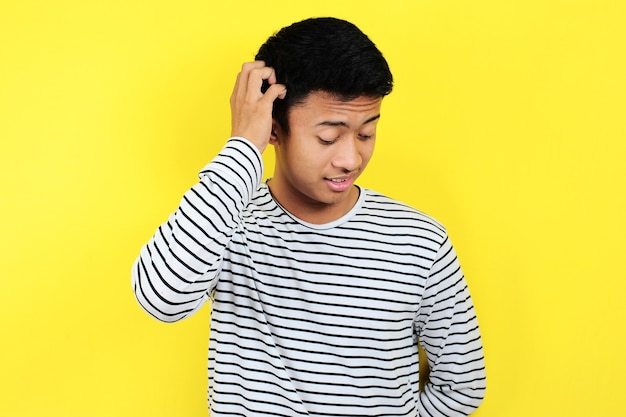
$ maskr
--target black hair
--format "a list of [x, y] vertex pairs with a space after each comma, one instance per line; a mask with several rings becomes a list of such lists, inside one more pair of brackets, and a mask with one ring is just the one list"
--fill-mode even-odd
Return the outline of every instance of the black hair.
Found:
[[[391, 93], [393, 86], [393, 78], [386, 60], [372, 41], [354, 24], [340, 19], [326, 17], [307, 19], [285, 27], [270, 37], [260, 48], [255, 59], [264, 61], [266, 65], [274, 68], [278, 83], [286, 85], [287, 93], [285, 99], [279, 99], [274, 103], [273, 116], [284, 130], [288, 133], [288, 112], [291, 107], [300, 103], [312, 92], [325, 92], [346, 101], [362, 96], [383, 97]], [[264, 88], [268, 87], [266, 82]]]

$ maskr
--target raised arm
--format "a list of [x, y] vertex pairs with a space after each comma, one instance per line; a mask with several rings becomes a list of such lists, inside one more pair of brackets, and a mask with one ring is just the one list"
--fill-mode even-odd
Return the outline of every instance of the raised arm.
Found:
[[430, 370], [429, 379], [420, 395], [420, 405], [419, 416], [424, 417], [455, 417], [468, 416], [478, 407], [484, 398], [486, 386], [486, 378], [482, 342], [475, 311], [466, 282], [450, 240], [446, 237], [433, 264], [416, 324], [419, 340], [427, 355]]
[[[276, 83], [273, 69], [264, 66], [263, 62], [245, 63], [238, 77], [231, 99], [232, 127], [232, 137], [221, 151], [200, 173], [200, 181], [185, 193], [178, 208], [156, 231], [147, 244], [143, 246], [132, 270], [132, 284], [135, 295], [142, 308], [159, 320], [173, 322], [193, 314], [206, 300], [217, 281], [224, 252], [234, 232], [241, 224], [241, 215], [261, 181], [263, 173], [263, 166], [260, 153], [264, 150], [270, 138], [272, 105], [275, 99], [284, 95], [284, 88]], [[264, 79], [273, 85], [262, 95], [261, 88]]]

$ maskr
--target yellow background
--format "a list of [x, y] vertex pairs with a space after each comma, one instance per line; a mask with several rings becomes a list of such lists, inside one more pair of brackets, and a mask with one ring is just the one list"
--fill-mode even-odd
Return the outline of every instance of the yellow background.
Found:
[[[385, 100], [375, 156], [361, 183], [421, 208], [447, 225], [457, 248], [477, 307], [487, 355], [488, 394], [476, 417], [624, 416], [625, 327], [626, 153], [626, 8], [623, 1], [595, 0], [353, 1], [273, 2], [157, 1], [14, 0], [0, 5], [0, 416], [206, 416], [206, 366], [209, 308], [175, 326], [158, 323], [138, 308], [130, 290], [130, 267], [141, 245], [176, 206], [183, 192], [196, 181], [196, 172], [222, 147], [230, 129], [228, 99], [240, 63], [251, 59], [261, 42], [282, 26], [309, 16], [332, 15], [351, 20], [363, 28], [385, 53], [396, 79], [395, 91]], [[268, 175], [273, 162], [267, 152]]]

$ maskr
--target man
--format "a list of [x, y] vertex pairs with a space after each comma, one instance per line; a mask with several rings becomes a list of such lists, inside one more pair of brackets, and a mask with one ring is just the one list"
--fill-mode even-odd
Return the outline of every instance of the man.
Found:
[[[209, 357], [209, 405], [211, 416], [466, 416], [479, 406], [485, 392], [485, 372], [481, 340], [474, 308], [455, 253], [443, 226], [417, 210], [354, 183], [372, 156], [382, 100], [392, 89], [392, 75], [380, 51], [357, 27], [343, 20], [323, 18], [302, 21], [280, 30], [261, 47], [255, 61], [243, 65], [231, 97], [232, 135], [221, 152], [200, 172], [200, 181], [183, 196], [180, 206], [143, 247], [133, 269], [133, 289], [142, 308], [161, 321], [172, 322], [190, 316], [209, 299], [212, 305]], [[273, 177], [264, 183], [261, 154], [269, 143], [275, 148], [276, 166]], [[425, 349], [430, 369], [429, 380], [420, 392], [418, 342]]]

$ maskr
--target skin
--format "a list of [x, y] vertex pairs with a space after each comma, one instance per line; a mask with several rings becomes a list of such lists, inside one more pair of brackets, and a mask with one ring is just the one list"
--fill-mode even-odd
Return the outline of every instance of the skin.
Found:
[[[274, 198], [290, 213], [307, 222], [321, 224], [333, 221], [347, 213], [357, 201], [359, 192], [354, 182], [366, 167], [374, 151], [377, 124], [380, 117], [381, 97], [361, 96], [349, 101], [341, 100], [326, 92], [314, 92], [305, 98], [302, 103], [290, 109], [288, 116], [289, 130], [288, 135], [271, 116], [273, 100], [284, 98], [286, 91], [284, 86], [276, 83], [274, 72], [260, 61], [243, 65], [231, 99], [233, 122], [233, 136], [242, 136], [253, 142], [262, 153], [269, 143], [274, 146], [276, 158], [275, 176], [267, 183]], [[271, 85], [264, 95], [260, 91], [262, 79], [267, 79]]]

